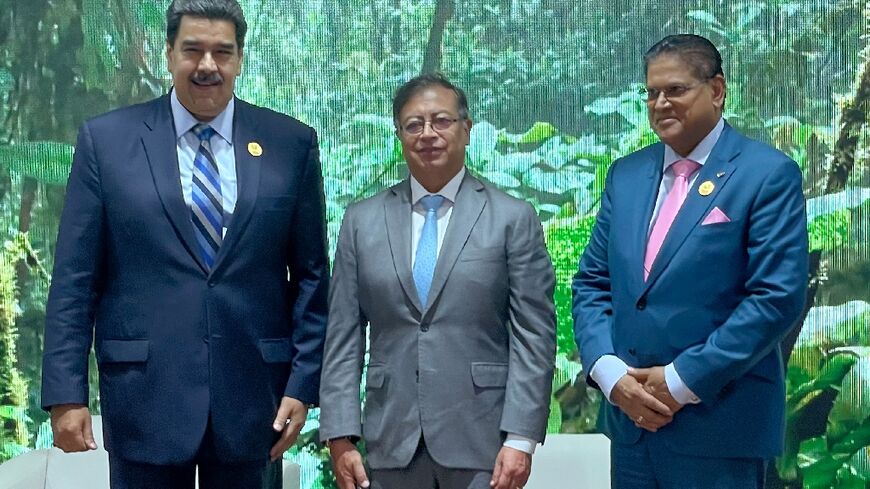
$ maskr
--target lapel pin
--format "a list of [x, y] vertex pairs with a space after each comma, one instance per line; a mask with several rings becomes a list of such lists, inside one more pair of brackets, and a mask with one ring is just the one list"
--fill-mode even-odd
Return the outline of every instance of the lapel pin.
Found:
[[252, 156], [257, 157], [261, 156], [263, 152], [263, 150], [261, 146], [256, 142], [250, 142], [247, 146], [248, 151]]
[[723, 177], [725, 174], [724, 170], [719, 172], [715, 175], [719, 178]]
[[707, 180], [700, 185], [698, 189], [699, 194], [703, 196], [707, 196], [711, 194], [714, 190], [715, 186], [712, 181]]

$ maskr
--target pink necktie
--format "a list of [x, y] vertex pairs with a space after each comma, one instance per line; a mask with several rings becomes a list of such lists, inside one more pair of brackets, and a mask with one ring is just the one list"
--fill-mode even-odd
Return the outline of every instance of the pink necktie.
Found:
[[692, 160], [684, 159], [673, 163], [670, 167], [677, 176], [670, 191], [666, 197], [651, 231], [647, 245], [644, 261], [644, 280], [647, 279], [655, 259], [672, 224], [688, 193], [688, 181], [692, 174], [700, 168], [700, 164]]

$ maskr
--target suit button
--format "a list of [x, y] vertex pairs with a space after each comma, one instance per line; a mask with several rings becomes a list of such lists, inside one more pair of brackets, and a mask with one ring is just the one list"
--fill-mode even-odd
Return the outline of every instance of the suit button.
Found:
[[209, 281], [208, 283], [208, 287], [212, 288], [215, 287], [216, 283], [213, 281]]
[[429, 324], [427, 323], [422, 323], [420, 327], [420, 330], [423, 332], [428, 332], [429, 328]]
[[643, 310], [646, 308], [647, 302], [645, 297], [637, 301], [636, 308], [639, 310]]
[[209, 337], [204, 335], [202, 339], [205, 344], [208, 344], [209, 342]]

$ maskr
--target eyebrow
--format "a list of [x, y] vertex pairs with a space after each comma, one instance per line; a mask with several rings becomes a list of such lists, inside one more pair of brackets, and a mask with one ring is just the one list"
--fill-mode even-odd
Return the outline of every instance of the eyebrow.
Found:
[[[181, 42], [182, 47], [194, 47], [202, 45], [204, 43], [201, 41], [188, 39]], [[220, 49], [227, 49], [232, 50], [236, 49], [236, 44], [231, 42], [221, 42], [223, 43], [218, 43], [217, 48]]]

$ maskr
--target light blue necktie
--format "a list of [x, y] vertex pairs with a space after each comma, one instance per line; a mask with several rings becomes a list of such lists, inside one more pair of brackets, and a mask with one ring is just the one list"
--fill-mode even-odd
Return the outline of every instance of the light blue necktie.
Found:
[[196, 238], [204, 261], [209, 269], [213, 267], [217, 253], [222, 241], [223, 222], [223, 213], [221, 187], [218, 167], [210, 148], [210, 140], [217, 132], [206, 124], [197, 124], [192, 130], [201, 142], [194, 160], [193, 179], [191, 190], [192, 203], [191, 208], [191, 217], [196, 233]]
[[416, 252], [413, 270], [414, 279], [421, 305], [426, 306], [437, 260], [437, 244], [438, 236], [437, 213], [445, 198], [439, 195], [429, 195], [420, 199], [421, 203], [426, 211], [425, 219], [421, 235]]

